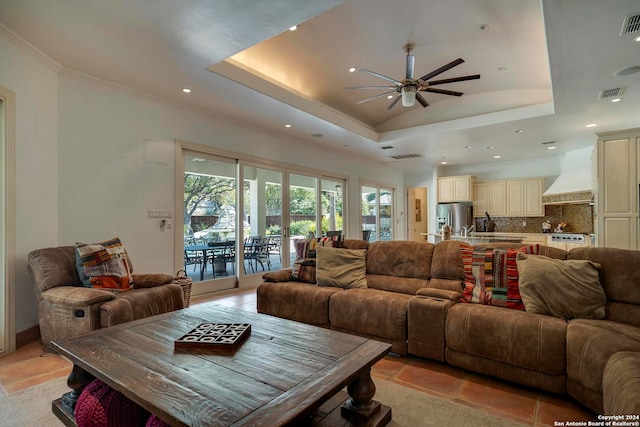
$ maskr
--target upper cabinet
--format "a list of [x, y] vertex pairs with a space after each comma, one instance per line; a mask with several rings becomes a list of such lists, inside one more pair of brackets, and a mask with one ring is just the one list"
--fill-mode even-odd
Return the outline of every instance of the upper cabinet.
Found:
[[474, 190], [473, 186], [474, 178], [471, 176], [452, 176], [450, 177], [444, 177], [438, 178], [438, 203], [465, 202], [473, 201], [473, 194]]
[[502, 217], [506, 216], [529, 217], [539, 217], [544, 215], [542, 202], [543, 178], [536, 178], [533, 179], [481, 182], [475, 182], [474, 216], [481, 217], [485, 215], [485, 212], [492, 216]]

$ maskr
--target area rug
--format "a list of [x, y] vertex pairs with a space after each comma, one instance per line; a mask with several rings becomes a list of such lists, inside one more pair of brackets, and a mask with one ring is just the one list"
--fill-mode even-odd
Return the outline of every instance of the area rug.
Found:
[[[386, 405], [392, 407], [392, 422], [388, 425], [394, 427], [439, 426], [512, 427], [520, 425], [512, 420], [495, 416], [479, 410], [406, 387], [395, 383], [377, 378], [373, 378], [377, 389], [375, 398]], [[0, 397], [0, 427], [63, 426], [62, 422], [53, 415], [51, 408], [51, 402], [69, 390], [66, 384], [66, 378], [59, 378], [9, 395]]]

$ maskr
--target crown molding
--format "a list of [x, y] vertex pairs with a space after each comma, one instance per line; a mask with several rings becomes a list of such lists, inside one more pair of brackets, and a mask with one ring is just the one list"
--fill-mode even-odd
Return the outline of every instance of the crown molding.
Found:
[[0, 22], [0, 36], [19, 48], [24, 52], [46, 66], [54, 72], [59, 73], [63, 68], [63, 66], [32, 44], [30, 43], [15, 32]]

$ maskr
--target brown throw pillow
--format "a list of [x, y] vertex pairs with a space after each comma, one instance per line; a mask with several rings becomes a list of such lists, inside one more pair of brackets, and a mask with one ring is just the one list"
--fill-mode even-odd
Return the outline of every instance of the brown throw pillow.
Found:
[[332, 286], [347, 289], [367, 287], [366, 276], [366, 249], [346, 249], [317, 246], [316, 281], [319, 286]]
[[599, 264], [586, 260], [559, 260], [539, 255], [528, 255], [520, 253], [517, 256], [517, 266], [519, 274], [519, 287], [526, 312], [550, 315], [568, 320], [576, 318], [601, 319], [605, 317], [606, 296], [599, 280]]

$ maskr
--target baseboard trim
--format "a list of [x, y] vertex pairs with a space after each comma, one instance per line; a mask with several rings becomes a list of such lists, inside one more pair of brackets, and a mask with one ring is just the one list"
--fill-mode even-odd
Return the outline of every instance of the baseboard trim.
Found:
[[34, 341], [39, 340], [41, 336], [40, 333], [39, 325], [36, 325], [28, 329], [20, 332], [16, 334], [16, 348], [19, 348]]

